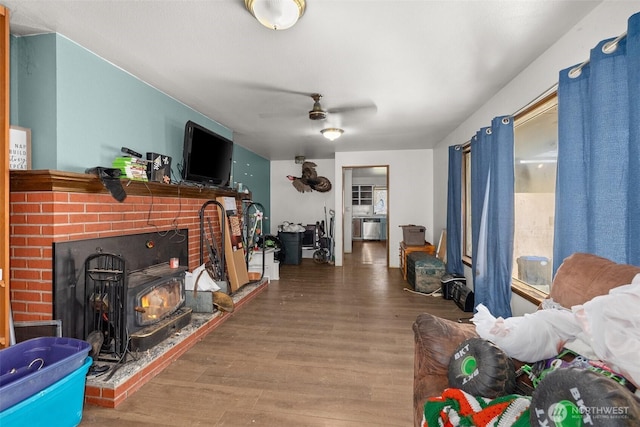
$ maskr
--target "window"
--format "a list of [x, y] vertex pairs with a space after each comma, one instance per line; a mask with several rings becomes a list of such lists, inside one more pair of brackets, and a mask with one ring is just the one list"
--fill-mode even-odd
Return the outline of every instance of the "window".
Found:
[[[553, 232], [554, 226], [556, 165], [557, 157], [557, 97], [555, 92], [514, 117], [514, 150], [515, 158], [514, 171], [515, 175], [514, 216], [515, 214], [513, 273], [514, 282], [523, 283], [545, 293], [549, 293], [552, 277]], [[463, 259], [470, 263], [471, 257], [471, 213], [470, 148], [467, 142], [463, 154], [463, 194], [464, 250]]]
[[470, 141], [463, 147], [463, 181], [464, 185], [462, 189], [462, 193], [463, 201], [462, 206], [464, 222], [464, 228], [463, 259], [467, 259], [470, 264], [472, 256], [472, 228], [471, 215], [471, 169], [470, 146]]
[[374, 192], [374, 215], [387, 215], [387, 191], [386, 187], [374, 187], [373, 194]]
[[551, 284], [555, 203], [555, 192], [557, 152], [557, 126], [558, 122], [557, 107], [556, 95], [535, 105], [531, 110], [517, 116], [514, 121], [515, 159], [515, 219], [513, 277], [548, 294]]

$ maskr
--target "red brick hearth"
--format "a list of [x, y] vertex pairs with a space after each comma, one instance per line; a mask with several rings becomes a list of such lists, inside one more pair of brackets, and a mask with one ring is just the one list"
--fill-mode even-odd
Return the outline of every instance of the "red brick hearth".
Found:
[[117, 406], [179, 357], [209, 333], [221, 324], [243, 308], [243, 306], [266, 288], [267, 284], [266, 280], [256, 285], [247, 285], [238, 291], [238, 295], [234, 296], [235, 308], [234, 313], [195, 314], [191, 325], [184, 328], [177, 337], [171, 337], [151, 350], [151, 361], [146, 353], [138, 360], [129, 363], [124, 367], [117, 371], [117, 375], [108, 381], [104, 381], [102, 377], [88, 378], [85, 390], [85, 402], [94, 405], [113, 408]]
[[[152, 232], [165, 232], [187, 228], [189, 233], [188, 252], [188, 266], [190, 271], [199, 265], [200, 256], [199, 227], [199, 211], [204, 202], [222, 196], [235, 197], [238, 208], [242, 209], [242, 199], [250, 196], [230, 191], [212, 190], [179, 185], [122, 180], [127, 196], [123, 202], [118, 202], [104, 187], [99, 179], [93, 175], [45, 170], [32, 171], [10, 171], [10, 270], [11, 304], [14, 321], [53, 320], [53, 243]], [[116, 405], [214, 328], [225, 316], [210, 319], [195, 333], [138, 373], [138, 377], [111, 391], [87, 389], [87, 402], [107, 406]], [[220, 225], [216, 215], [210, 215], [218, 241], [220, 241]], [[255, 288], [252, 294], [258, 293], [263, 287]]]

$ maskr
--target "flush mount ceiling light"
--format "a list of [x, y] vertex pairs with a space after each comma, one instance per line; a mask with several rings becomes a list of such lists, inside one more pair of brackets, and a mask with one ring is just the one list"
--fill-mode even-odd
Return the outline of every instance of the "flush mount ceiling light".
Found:
[[304, 13], [306, 5], [305, 0], [245, 0], [245, 6], [258, 21], [263, 25], [274, 30], [284, 30], [293, 26]]
[[338, 138], [343, 134], [344, 130], [337, 128], [326, 128], [320, 131], [324, 137], [332, 141], [333, 141]]

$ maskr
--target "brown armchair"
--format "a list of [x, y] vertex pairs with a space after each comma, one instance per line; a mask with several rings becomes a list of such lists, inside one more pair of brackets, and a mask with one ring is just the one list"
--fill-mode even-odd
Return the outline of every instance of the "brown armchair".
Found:
[[[436, 317], [427, 313], [419, 314], [413, 325], [415, 343], [414, 376], [414, 426], [419, 427], [422, 420], [424, 403], [428, 397], [439, 396], [448, 385], [447, 377], [449, 361], [455, 349], [466, 339], [478, 336], [473, 324], [456, 322]], [[617, 263], [591, 254], [577, 253], [566, 258], [557, 271], [549, 296], [555, 302], [567, 308], [584, 303], [597, 296], [607, 294], [611, 288], [631, 283], [634, 276], [640, 272], [640, 267]]]

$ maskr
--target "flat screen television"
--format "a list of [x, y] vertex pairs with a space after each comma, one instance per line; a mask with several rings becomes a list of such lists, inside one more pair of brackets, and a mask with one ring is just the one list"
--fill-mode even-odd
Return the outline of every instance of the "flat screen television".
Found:
[[182, 177], [184, 181], [224, 188], [230, 187], [230, 183], [232, 164], [233, 145], [232, 141], [192, 121], [188, 121], [185, 126], [183, 157]]

